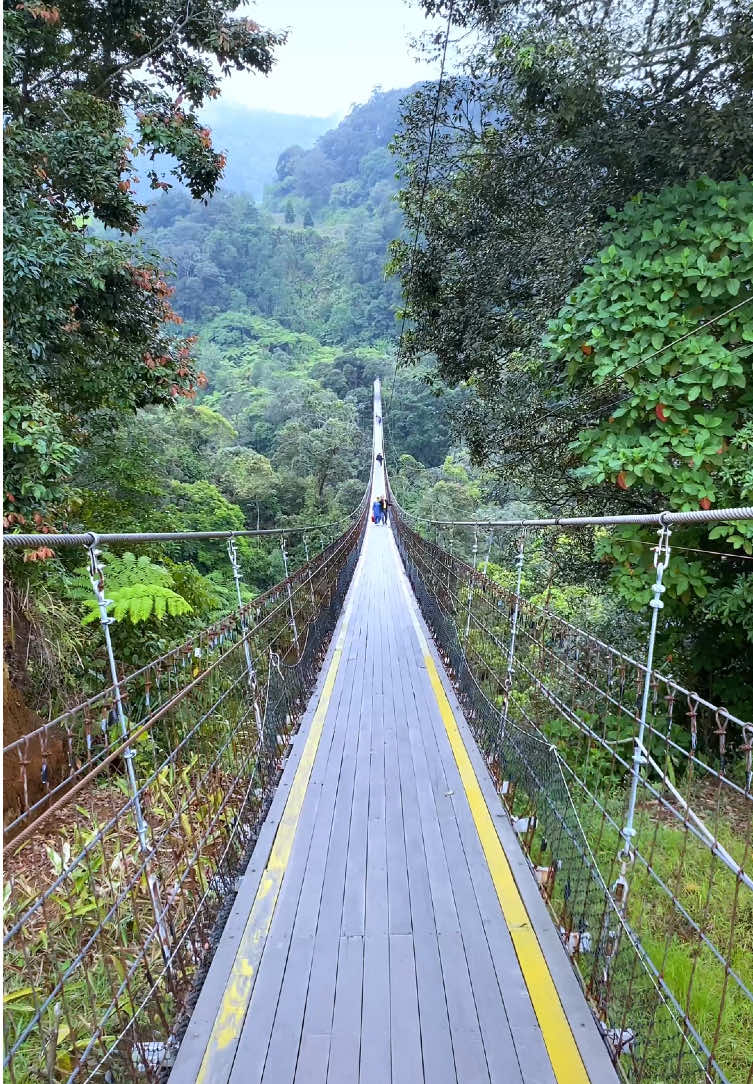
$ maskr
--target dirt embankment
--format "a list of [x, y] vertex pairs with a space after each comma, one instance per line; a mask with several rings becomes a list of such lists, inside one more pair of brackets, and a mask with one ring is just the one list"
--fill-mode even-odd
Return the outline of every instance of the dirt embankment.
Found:
[[[19, 594], [8, 575], [3, 577], [3, 748], [44, 726], [45, 720], [29, 707], [27, 695], [29, 654], [35, 639], [41, 632], [31, 621], [25, 600]], [[7, 824], [26, 808], [32, 806], [68, 774], [68, 759], [62, 735], [49, 733], [44, 747], [38, 738], [33, 738], [19, 748], [3, 755], [3, 823]]]
[[[42, 753], [42, 745], [36, 737], [19, 748], [4, 754], [3, 759], [3, 818], [4, 824], [15, 818], [27, 805], [31, 806], [68, 773], [67, 758], [64, 743], [60, 735], [50, 734], [46, 743], [46, 758]], [[3, 743], [4, 747], [33, 732], [43, 725], [43, 720], [26, 706], [22, 695], [12, 682], [6, 664], [3, 668]], [[43, 778], [43, 769], [46, 760], [46, 785]]]

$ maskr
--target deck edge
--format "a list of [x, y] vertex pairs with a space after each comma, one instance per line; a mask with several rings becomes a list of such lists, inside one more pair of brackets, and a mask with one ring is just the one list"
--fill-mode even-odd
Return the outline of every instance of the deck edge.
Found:
[[506, 856], [515, 882], [566, 1015], [577, 1047], [588, 1075], [593, 1084], [619, 1084], [620, 1076], [615, 1067], [579, 980], [532, 874], [511, 823], [510, 817], [497, 791], [487, 765], [479, 749], [427, 624], [408, 582], [400, 555], [396, 552], [401, 574], [412, 598], [416, 617], [425, 638], [441, 684], [447, 698], [501, 846]]
[[237, 894], [211, 962], [168, 1079], [169, 1084], [193, 1084], [197, 1080], [219, 1011], [223, 994], [230, 979], [241, 939], [247, 923], [283, 817], [292, 785], [308, 739], [322, 692], [335, 654], [362, 558], [359, 552], [359, 558], [312, 692], [292, 742], [292, 746], [246, 869], [240, 877]]

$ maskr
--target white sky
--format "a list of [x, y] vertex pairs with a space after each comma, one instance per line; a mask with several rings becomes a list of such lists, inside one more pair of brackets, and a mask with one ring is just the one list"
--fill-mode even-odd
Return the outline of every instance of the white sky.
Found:
[[437, 78], [436, 65], [417, 63], [408, 45], [408, 38], [422, 32], [429, 25], [415, 2], [410, 6], [403, 0], [259, 0], [240, 9], [238, 14], [246, 13], [261, 25], [272, 30], [289, 29], [288, 42], [277, 51], [278, 60], [269, 76], [244, 73], [233, 74], [223, 84], [223, 99], [253, 108], [285, 113], [321, 116], [344, 115], [352, 104], [366, 101], [376, 85], [385, 90], [407, 86], [420, 80]]

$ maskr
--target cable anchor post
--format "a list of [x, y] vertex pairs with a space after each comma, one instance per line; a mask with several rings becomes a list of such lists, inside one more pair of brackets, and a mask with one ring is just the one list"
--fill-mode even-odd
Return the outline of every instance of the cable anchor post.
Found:
[[125, 745], [123, 753], [139, 847], [144, 860], [144, 868], [157, 930], [163, 956], [168, 972], [172, 973], [169, 933], [163, 910], [158, 879], [151, 867], [152, 849], [149, 840], [149, 830], [144, 816], [140, 790], [138, 786], [134, 761], [135, 751], [129, 739], [129, 726], [123, 703], [123, 699], [109, 626], [116, 620], [107, 613], [113, 602], [105, 596], [105, 576], [96, 534], [88, 547], [88, 568], [91, 585], [99, 611], [112, 683], [117, 721], [121, 737]]
[[289, 576], [288, 558], [286, 547], [286, 540], [283, 534], [280, 540], [280, 545], [283, 561], [289, 606], [290, 619], [294, 642], [297, 650], [299, 646], [299, 638], [294, 609], [291, 586]]
[[671, 551], [670, 543], [671, 529], [663, 520], [658, 533], [658, 542], [654, 550], [655, 579], [650, 589], [653, 596], [649, 603], [651, 614], [638, 731], [635, 739], [631, 772], [631, 783], [625, 825], [621, 832], [623, 844], [618, 856], [621, 860], [621, 872], [615, 884], [615, 895], [620, 913], [625, 916], [629, 885], [627, 875], [628, 868], [633, 865], [635, 857], [633, 842], [636, 834], [634, 826], [638, 787], [642, 768], [648, 761], [645, 738], [659, 612], [664, 606], [661, 596], [667, 591], [662, 579], [670, 561]]

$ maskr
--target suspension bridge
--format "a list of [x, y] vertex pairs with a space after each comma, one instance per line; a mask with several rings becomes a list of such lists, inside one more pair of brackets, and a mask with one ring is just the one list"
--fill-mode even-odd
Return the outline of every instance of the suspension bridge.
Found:
[[[654, 642], [673, 534], [687, 522], [753, 519], [753, 508], [606, 518], [444, 525], [474, 538], [469, 561], [429, 539], [432, 524], [417, 523], [401, 508], [384, 469], [380, 382], [375, 383], [371, 482], [349, 521], [307, 530], [303, 562], [271, 591], [244, 604], [237, 538], [262, 532], [203, 532], [202, 540], [226, 542], [239, 608], [140, 670], [124, 674], [110, 642], [104, 545], [182, 540], [185, 536], [4, 536], [8, 546], [85, 546], [112, 680], [101, 692], [4, 747], [4, 770], [20, 797], [5, 819], [5, 1076], [8, 1081], [339, 1082], [669, 1082], [752, 1082], [753, 1069], [736, 1039], [753, 1028], [753, 767], [753, 725], [678, 684], [653, 666]], [[530, 533], [624, 522], [658, 530], [646, 655], [638, 661], [521, 593]], [[507, 589], [486, 576], [478, 548], [481, 528], [516, 538]], [[370, 504], [385, 493], [390, 503], [390, 524], [370, 523]]]

